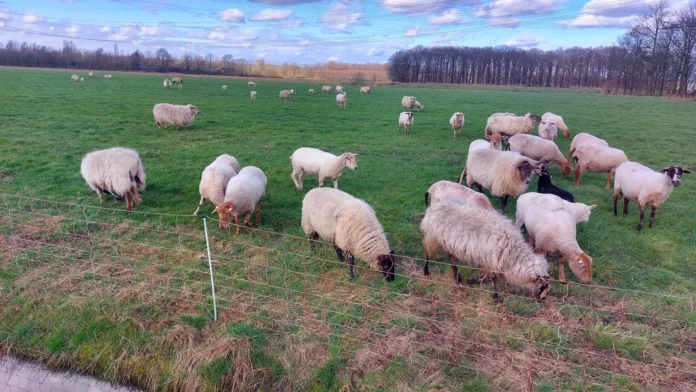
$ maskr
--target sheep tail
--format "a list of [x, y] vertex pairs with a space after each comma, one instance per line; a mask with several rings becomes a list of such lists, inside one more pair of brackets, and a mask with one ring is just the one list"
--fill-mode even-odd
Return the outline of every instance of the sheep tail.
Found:
[[425, 207], [428, 208], [430, 204], [429, 196], [429, 192], [425, 192], [424, 201]]
[[467, 173], [467, 170], [466, 165], [465, 167], [459, 178], [458, 183], [461, 184], [462, 184], [464, 177], [466, 177]]

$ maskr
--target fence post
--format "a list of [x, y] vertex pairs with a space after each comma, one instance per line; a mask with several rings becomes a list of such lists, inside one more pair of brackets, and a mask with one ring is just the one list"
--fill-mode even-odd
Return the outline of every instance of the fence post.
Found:
[[209, 242], [209, 238], [207, 226], [207, 220], [205, 214], [203, 217], [204, 229], [206, 244], [209, 267], [211, 286], [212, 295], [213, 299], [214, 315], [214, 320], [217, 321], [217, 312], [216, 297], [214, 279], [210, 248]]

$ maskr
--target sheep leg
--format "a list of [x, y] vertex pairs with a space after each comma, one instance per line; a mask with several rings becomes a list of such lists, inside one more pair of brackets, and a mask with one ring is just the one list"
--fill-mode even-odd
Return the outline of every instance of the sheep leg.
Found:
[[301, 190], [303, 189], [303, 183], [304, 171], [300, 171], [298, 174], [298, 181], [299, 185], [298, 189]]
[[639, 204], [640, 218], [639, 223], [637, 227], [637, 231], [641, 231], [642, 230], [644, 218], [645, 206], [644, 204]]
[[622, 193], [620, 191], [615, 193], [613, 197], [614, 215], [618, 215], [617, 208], [617, 204], [618, 200], [622, 197]]
[[576, 164], [576, 166], [574, 178], [574, 184], [576, 187], [579, 186], [580, 178], [583, 171], [583, 170], [580, 166]]
[[100, 204], [104, 202], [103, 201], [102, 193], [98, 193], [99, 199]]
[[503, 302], [500, 299], [497, 284], [497, 277], [492, 277], [491, 282], [492, 280], [492, 298], [496, 304], [499, 304]]
[[251, 212], [250, 212], [245, 215], [244, 224], [247, 227], [251, 227], [250, 220], [251, 216]]
[[335, 244], [333, 245], [339, 261], [344, 262], [345, 260], [344, 253], [342, 249], [338, 247]]
[[141, 202], [141, 198], [136, 187], [135, 186], [132, 190], [132, 205], [135, 206], [135, 204], [139, 203]]
[[456, 260], [454, 256], [450, 254], [449, 255], [449, 259], [452, 269], [455, 281], [457, 285], [462, 285], [461, 277], [460, 276], [458, 272], [458, 268], [456, 264]]
[[312, 253], [315, 253], [316, 251], [316, 243], [319, 239], [320, 238], [318, 234], [316, 232], [311, 235], [310, 236], [310, 246]]
[[558, 263], [559, 261], [559, 282], [565, 284], [567, 283], [565, 276], [564, 270], [564, 266], [565, 262], [563, 258], [564, 257], [560, 257]]
[[296, 178], [297, 173], [298, 175], [297, 171], [293, 170], [291, 174], [291, 177], [297, 189], [300, 190], [302, 189], [302, 187], [298, 182]]
[[240, 216], [236, 215], [233, 217], [235, 218], [236, 234], [239, 235], [240, 233], [239, 217]]
[[651, 228], [653, 227], [655, 215], [658, 207], [654, 206], [652, 206], [651, 210], [649, 227]]
[[323, 187], [324, 178], [322, 177], [319, 178], [319, 184], [318, 182], [319, 187]]
[[348, 257], [349, 265], [350, 277], [351, 281], [354, 281], [355, 280], [354, 271], [354, 257], [351, 252], [346, 252]]
[[333, 179], [333, 185], [334, 189], [337, 189], [338, 188], [337, 184], [338, 186], [338, 179]]
[[126, 209], [129, 213], [132, 209], [131, 202], [131, 198], [130, 191], [127, 191], [125, 194]]
[[610, 171], [608, 174], [607, 181], [605, 187], [606, 190], [610, 189], [610, 184], [613, 177], [613, 171]]
[[260, 213], [261, 209], [260, 207], [260, 203], [258, 203], [256, 207], [256, 213], [255, 222], [256, 226], [259, 226], [260, 224]]
[[501, 211], [504, 213], [507, 202], [509, 196], [507, 195], [500, 197], [501, 205]]
[[629, 202], [630, 202], [628, 198], [624, 198], [624, 204], [623, 213], [624, 215], [628, 215], [628, 208]]
[[429, 267], [429, 257], [427, 253], [425, 255], [425, 261], [423, 271], [424, 276], [430, 276]]
[[201, 208], [204, 201], [204, 197], [201, 197], [199, 204], [197, 208], [193, 214], [191, 215], [195, 216], [197, 215], [200, 209]]

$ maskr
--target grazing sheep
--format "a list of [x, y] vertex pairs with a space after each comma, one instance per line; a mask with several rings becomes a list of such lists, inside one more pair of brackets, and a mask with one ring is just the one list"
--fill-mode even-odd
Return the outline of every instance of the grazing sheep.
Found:
[[309, 236], [312, 250], [314, 250], [316, 241], [321, 240], [332, 243], [340, 261], [345, 261], [346, 255], [349, 262], [350, 279], [354, 280], [354, 258], [357, 257], [367, 262], [371, 268], [381, 271], [387, 281], [393, 281], [395, 277], [395, 259], [383, 229], [376, 216], [375, 212], [367, 203], [344, 192], [329, 188], [317, 188], [308, 192], [303, 200], [301, 225], [305, 234]]
[[183, 82], [182, 78], [180, 77], [173, 77], [172, 79], [172, 83], [182, 84]]
[[522, 133], [525, 134], [530, 134], [534, 127], [534, 124], [541, 121], [540, 117], [536, 115], [528, 113], [523, 116], [519, 116], [509, 113], [495, 113], [488, 118], [485, 131], [485, 135], [501, 134], [502, 135], [511, 136]]
[[168, 89], [170, 88], [172, 84], [170, 80], [169, 79], [165, 79], [163, 83], [163, 87]]
[[323, 186], [324, 179], [329, 178], [333, 179], [333, 187], [337, 189], [338, 181], [342, 174], [342, 170], [347, 167], [354, 171], [358, 168], [356, 158], [357, 154], [346, 152], [339, 156], [334, 155], [314, 148], [303, 147], [296, 150], [290, 158], [293, 168], [291, 176], [298, 190], [303, 190], [303, 178], [305, 174], [314, 175], [318, 177], [319, 187]]
[[228, 86], [226, 85], [222, 85], [222, 90], [226, 90]]
[[504, 211], [509, 196], [517, 197], [526, 191], [532, 176], [538, 169], [538, 162], [514, 152], [485, 149], [478, 149], [473, 151], [468, 155], [465, 169], [460, 177], [460, 183], [465, 175], [468, 186], [478, 185], [480, 193], [483, 188], [490, 190], [493, 195], [500, 196], [501, 210]]
[[641, 231], [643, 226], [645, 206], [650, 204], [651, 208], [649, 227], [653, 227], [656, 212], [660, 205], [667, 201], [673, 189], [681, 184], [681, 177], [685, 173], [691, 172], [679, 166], [668, 166], [663, 169], [661, 174], [636, 162], [625, 162], [616, 169], [616, 177], [614, 183], [614, 194], [613, 198], [614, 210], [614, 215], [617, 215], [617, 203], [620, 198], [624, 197], [624, 215], [628, 215], [628, 205], [630, 200], [639, 204], [640, 218], [637, 230]]
[[425, 108], [424, 107], [419, 101], [415, 101], [413, 109], [416, 111], [420, 112], [421, 111]]
[[342, 86], [337, 85], [335, 88], [335, 92], [338, 94], [343, 93], [344, 91]]
[[125, 199], [127, 211], [131, 211], [134, 206], [141, 201], [138, 191], [144, 190], [146, 177], [141, 160], [137, 152], [131, 149], [118, 147], [94, 151], [86, 154], [81, 163], [81, 173], [89, 187], [98, 194], [101, 203], [103, 194], [108, 192], [117, 197]]
[[104, 77], [104, 79], [110, 79], [111, 77], [111, 75], [107, 74], [105, 74]]
[[322, 92], [326, 93], [330, 93], [332, 89], [332, 86], [330, 86], [324, 85], [322, 88]]
[[256, 211], [255, 224], [260, 226], [261, 201], [265, 194], [267, 179], [262, 170], [253, 166], [247, 166], [240, 170], [237, 175], [232, 177], [229, 181], [226, 188], [224, 198], [224, 202], [216, 207], [213, 213], [218, 213], [220, 230], [225, 230], [234, 218], [236, 229], [236, 234], [240, 234], [239, 216], [245, 215], [244, 224], [250, 228], [250, 217]]
[[311, 87], [308, 91], [309, 94], [314, 94], [316, 93], [315, 89], [311, 89]]
[[577, 146], [573, 152], [573, 158], [575, 162], [575, 176], [574, 180], [575, 186], [579, 186], [580, 178], [582, 174], [586, 169], [594, 172], [604, 172], [608, 173], [605, 189], [609, 189], [612, 178], [616, 170], [620, 165], [628, 160], [626, 154], [621, 150], [599, 144], [583, 144]]
[[178, 130], [191, 124], [194, 120], [199, 111], [196, 106], [190, 105], [177, 105], [164, 103], [154, 105], [153, 111], [154, 117], [158, 128], [162, 126], [166, 127], [169, 124], [175, 125]]
[[249, 86], [247, 87], [256, 87], [256, 83], [252, 81], [248, 81], [247, 85]]
[[411, 111], [413, 110], [415, 105], [416, 99], [414, 96], [404, 96], [402, 99], [402, 107], [407, 110]]
[[450, 119], [450, 124], [453, 130], [453, 137], [455, 137], [456, 139], [457, 131], [461, 136], [461, 132], [465, 121], [464, 114], [460, 112], [455, 112], [451, 118]]
[[216, 207], [224, 202], [225, 190], [230, 179], [240, 171], [240, 167], [238, 161], [233, 157], [227, 154], [223, 154], [215, 159], [213, 162], [204, 169], [199, 186], [199, 192], [201, 196], [198, 207], [193, 214], [195, 217], [206, 199], [211, 201]]
[[[492, 149], [500, 151], [502, 150], [500, 141], [497, 145], [492, 141], [488, 141], [480, 139], [479, 139], [471, 142], [468, 150], [469, 154], [473, 151], [479, 149]], [[496, 136], [500, 136], [498, 135], [493, 135]]]
[[567, 207], [569, 203], [554, 195], [545, 195], [541, 197], [530, 196], [531, 202], [523, 196], [517, 201], [527, 206], [518, 208], [516, 216], [517, 225], [524, 224], [528, 233], [529, 245], [536, 248], [537, 253], [560, 253], [559, 264], [559, 281], [565, 282], [564, 264], [566, 259], [571, 269], [581, 282], [588, 283], [592, 280], [592, 260], [578, 245], [576, 237], [576, 227], [577, 221], [574, 211]]
[[573, 139], [571, 143], [569, 151], [566, 159], [570, 162], [573, 154], [577, 146], [584, 144], [598, 144], [608, 146], [608, 143], [604, 140], [596, 137], [588, 133], [578, 133]]
[[413, 113], [411, 112], [401, 112], [399, 118], [399, 126], [398, 130], [399, 132], [402, 126], [403, 126], [405, 130], [405, 132], [407, 136], [411, 134], [411, 131], [413, 123]]
[[290, 91], [288, 90], [281, 90], [279, 96], [281, 98], [287, 100], [290, 98]]
[[292, 89], [289, 90], [289, 91], [291, 95], [295, 95], [296, 94], [296, 90]]
[[558, 164], [563, 174], [566, 175], [570, 174], [571, 169], [567, 160], [555, 143], [537, 136], [524, 134], [517, 134], [508, 139], [509, 149], [522, 155], [543, 163], [554, 162]]
[[[547, 201], [553, 202], [561, 198], [552, 194], [544, 194], [533, 192], [527, 192], [519, 197], [517, 201], [515, 226], [519, 229], [524, 225], [524, 216], [530, 207], [537, 204], [542, 204]], [[588, 205], [581, 203], [577, 203], [571, 202], [561, 199], [565, 208], [568, 208], [573, 214], [577, 223], [583, 223], [588, 222], [591, 215], [592, 210], [596, 208], [596, 205]]]
[[360, 92], [362, 96], [362, 94], [367, 94], [371, 93], [371, 87], [367, 86], [364, 86], [360, 88]]
[[550, 112], [547, 112], [542, 115], [541, 120], [542, 123], [551, 124], [562, 131], [565, 138], [570, 138], [570, 131], [566, 124], [561, 116]]
[[425, 194], [425, 207], [427, 208], [432, 204], [457, 200], [470, 205], [486, 209], [494, 210], [488, 198], [484, 195], [471, 189], [457, 183], [448, 181], [438, 181], [431, 186]]
[[553, 141], [557, 136], [558, 132], [558, 128], [555, 124], [546, 122], [542, 120], [542, 121], [539, 125], [538, 130], [539, 136], [544, 139]]
[[538, 181], [537, 192], [541, 194], [552, 194], [557, 196], [564, 200], [565, 200], [574, 204], [575, 200], [573, 194], [556, 186], [551, 183], [551, 176], [546, 165], [543, 165], [540, 172]]
[[80, 82], [84, 82], [84, 78], [82, 76], [80, 79]]
[[91, 78], [94, 78], [95, 77], [95, 73], [93, 72], [89, 72], [88, 76]]
[[343, 94], [337, 94], [336, 97], [337, 106], [345, 108], [347, 102], [346, 93], [341, 93]]
[[250, 97], [252, 100], [256, 99], [257, 93], [256, 91], [251, 91], [250, 93]]
[[494, 300], [498, 301], [497, 277], [501, 276], [509, 283], [530, 290], [535, 298], [542, 300], [546, 298], [549, 288], [548, 264], [544, 258], [535, 254], [525, 242], [521, 234], [508, 219], [494, 211], [456, 202], [434, 204], [428, 208], [420, 226], [423, 237], [423, 247], [425, 256], [424, 275], [429, 276], [429, 260], [435, 257], [440, 249], [448, 254], [456, 284], [462, 283], [454, 257], [483, 269], [487, 275], [492, 277]]
[[182, 90], [183, 89], [183, 85], [181, 84], [179, 84], [178, 87], [179, 90]]
[[79, 80], [79, 75], [77, 75], [73, 74], [72, 76], [71, 74], [71, 81], [76, 82]]

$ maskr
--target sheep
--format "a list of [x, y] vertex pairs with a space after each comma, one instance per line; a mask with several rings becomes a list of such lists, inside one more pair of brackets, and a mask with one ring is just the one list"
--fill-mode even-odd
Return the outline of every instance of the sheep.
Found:
[[338, 84], [335, 88], [335, 92], [338, 94], [339, 94], [344, 92], [343, 87], [339, 85]]
[[196, 106], [190, 105], [177, 105], [165, 103], [155, 104], [153, 108], [153, 112], [156, 123], [158, 127], [164, 126], [166, 128], [167, 124], [175, 125], [178, 130], [191, 124], [194, 120], [199, 111]]
[[542, 123], [550, 124], [555, 126], [556, 128], [561, 130], [565, 138], [570, 138], [570, 131], [566, 124], [561, 116], [550, 112], [547, 112], [542, 115], [541, 120]]
[[281, 98], [287, 100], [290, 98], [290, 91], [288, 90], [281, 90], [279, 96]]
[[82, 76], [80, 79], [80, 82], [84, 82], [84, 78]]
[[463, 203], [449, 202], [435, 204], [428, 208], [420, 226], [420, 230], [423, 236], [423, 247], [425, 256], [424, 275], [429, 276], [429, 260], [435, 257], [438, 251], [442, 250], [448, 254], [456, 284], [462, 284], [455, 261], [455, 257], [481, 268], [492, 278], [494, 300], [498, 301], [497, 277], [501, 276], [509, 283], [531, 290], [535, 298], [542, 300], [546, 298], [549, 288], [548, 264], [542, 256], [536, 255], [526, 243], [519, 230], [515, 229], [510, 220], [494, 211], [480, 208]]
[[86, 154], [81, 163], [81, 174], [90, 188], [98, 194], [100, 203], [103, 201], [102, 196], [106, 191], [117, 197], [125, 199], [127, 211], [131, 211], [134, 206], [142, 200], [138, 192], [144, 190], [146, 177], [141, 160], [137, 152], [131, 149], [120, 147], [94, 151]]
[[456, 139], [457, 131], [461, 136], [461, 132], [465, 121], [464, 114], [460, 112], [455, 112], [451, 118], [450, 119], [450, 125], [453, 130], [453, 137], [455, 137]]
[[413, 109], [416, 111], [420, 112], [421, 111], [425, 108], [424, 107], [419, 101], [415, 101]]
[[226, 90], [228, 86], [226, 85], [222, 85], [222, 90]]
[[178, 84], [178, 89], [181, 90], [183, 89], [183, 85], [181, 84], [182, 83]]
[[557, 196], [564, 200], [565, 200], [574, 204], [575, 200], [573, 194], [556, 186], [551, 183], [551, 176], [546, 165], [543, 165], [539, 174], [538, 184], [537, 188], [537, 192], [541, 194], [552, 194]]
[[342, 174], [342, 170], [347, 167], [354, 171], [358, 168], [356, 158], [357, 154], [347, 152], [338, 156], [313, 148], [303, 147], [296, 150], [290, 158], [291, 163], [293, 168], [291, 176], [298, 190], [303, 190], [303, 178], [305, 174], [314, 175], [318, 177], [319, 187], [323, 186], [324, 179], [329, 178], [333, 179], [333, 186], [336, 190], [338, 186], [338, 180]]
[[469, 154], [473, 151], [479, 149], [496, 149], [494, 145], [490, 142], [485, 140], [478, 139], [471, 142], [468, 150]]
[[104, 75], [104, 79], [109, 79], [110, 77], [110, 75], [106, 74]]
[[257, 92], [255, 91], [251, 91], [250, 94], [250, 98], [253, 100], [257, 99], [256, 98]]
[[690, 171], [679, 166], [666, 166], [661, 173], [657, 172], [636, 162], [625, 162], [616, 169], [616, 177], [614, 183], [614, 194], [613, 198], [614, 210], [614, 216], [618, 215], [617, 210], [617, 203], [620, 198], [624, 198], [623, 214], [627, 216], [629, 200], [639, 204], [640, 218], [637, 230], [641, 231], [643, 226], [645, 205], [651, 205], [649, 228], [653, 227], [656, 212], [660, 205], [667, 201], [673, 189], [681, 184], [681, 178], [684, 173], [691, 173]]
[[165, 79], [163, 83], [163, 87], [168, 89], [170, 88], [172, 84], [170, 80], [169, 79]]
[[296, 90], [292, 89], [289, 90], [289, 91], [291, 95], [295, 95], [297, 93]]
[[362, 94], [367, 94], [371, 93], [371, 87], [367, 86], [364, 86], [360, 88], [360, 92], [362, 96]]
[[256, 87], [256, 83], [252, 81], [248, 81], [247, 85], [249, 86], [247, 87]]
[[468, 155], [465, 169], [460, 177], [460, 184], [465, 176], [468, 186], [478, 185], [480, 193], [483, 188], [489, 189], [494, 196], [500, 196], [501, 210], [504, 211], [509, 196], [517, 197], [525, 192], [533, 174], [538, 170], [539, 163], [515, 152], [486, 149], [478, 149], [473, 151]]
[[236, 229], [236, 235], [240, 234], [239, 216], [244, 214], [244, 225], [250, 228], [250, 217], [256, 211], [255, 222], [256, 226], [260, 225], [261, 201], [265, 194], [265, 190], [267, 183], [267, 178], [261, 169], [253, 166], [247, 166], [240, 170], [237, 175], [230, 178], [225, 191], [224, 202], [216, 207], [213, 213], [217, 213], [219, 218], [219, 230], [225, 230], [234, 218]]
[[402, 99], [402, 107], [405, 109], [409, 109], [407, 110], [412, 111], [415, 105], [416, 99], [414, 96], [404, 96]]
[[574, 151], [579, 145], [584, 144], [598, 144], [608, 146], [608, 143], [604, 140], [596, 137], [588, 133], [578, 133], [573, 139], [571, 143], [569, 151], [566, 159], [570, 162]]
[[317, 188], [308, 192], [303, 199], [301, 225], [304, 232], [310, 239], [311, 248], [314, 252], [316, 241], [321, 240], [332, 243], [339, 260], [343, 261], [347, 258], [349, 263], [350, 279], [354, 280], [354, 269], [355, 257], [366, 261], [371, 268], [381, 271], [387, 281], [393, 281], [395, 277], [395, 263], [394, 252], [390, 248], [384, 230], [379, 222], [373, 209], [365, 202], [339, 190], [328, 188]]
[[554, 162], [558, 164], [563, 174], [566, 175], [570, 174], [571, 169], [567, 160], [555, 143], [537, 136], [524, 134], [517, 134], [508, 139], [509, 149], [522, 155], [543, 163]]
[[337, 106], [340, 107], [345, 108], [346, 106], [347, 100], [346, 93], [340, 93], [342, 94], [337, 94], [336, 97]]
[[201, 180], [199, 186], [199, 192], [201, 196], [198, 207], [193, 214], [195, 217], [206, 199], [218, 206], [224, 202], [225, 190], [230, 179], [240, 171], [240, 167], [237, 159], [227, 154], [223, 154], [217, 158], [203, 170]]
[[580, 178], [582, 174], [586, 169], [594, 172], [604, 172], [608, 173], [605, 189], [609, 189], [612, 178], [616, 170], [620, 165], [628, 160], [626, 154], [621, 150], [599, 144], [583, 144], [577, 146], [573, 152], [573, 158], [575, 162], [575, 171], [574, 182], [575, 186], [579, 186]]
[[72, 75], [71, 76], [71, 81], [76, 82], [79, 80], [79, 75], [74, 74]]
[[309, 94], [314, 94], [316, 93], [315, 89], [310, 88], [308, 91]]
[[95, 77], [95, 73], [93, 72], [89, 72], [88, 76], [90, 77], [88, 78], [93, 78]]
[[503, 142], [506, 142], [508, 140], [508, 136], [503, 136], [499, 134], [494, 134], [492, 135], [486, 135], [487, 142], [483, 140], [478, 140], [475, 142], [481, 143], [481, 147], [483, 144], [480, 142], [486, 142], [490, 148], [495, 150], [502, 151], [503, 147]]
[[542, 204], [550, 200], [550, 204], [559, 199], [563, 201], [563, 206], [572, 212], [575, 218], [576, 223], [583, 223], [588, 222], [591, 215], [592, 210], [596, 208], [596, 205], [588, 205], [581, 203], [570, 202], [552, 194], [545, 194], [534, 192], [529, 192], [520, 196], [517, 201], [515, 227], [519, 230], [524, 224], [524, 216], [529, 208], [537, 204]]
[[451, 181], [438, 181], [431, 186], [425, 194], [425, 207], [427, 208], [432, 204], [440, 202], [446, 202], [454, 200], [458, 200], [467, 204], [490, 210], [494, 210], [494, 209], [487, 197], [464, 186]]
[[557, 125], [552, 123], [548, 123], [542, 120], [538, 127], [538, 133], [540, 137], [549, 140], [553, 141], [557, 137], [558, 129]]
[[528, 113], [523, 116], [519, 116], [509, 113], [495, 113], [488, 118], [485, 130], [485, 135], [499, 134], [508, 136], [512, 136], [519, 133], [528, 134], [533, 130], [535, 123], [541, 121], [540, 117], [536, 115]]
[[332, 89], [332, 87], [327, 85], [324, 85], [322, 88], [322, 92], [325, 93], [330, 93]]
[[407, 136], [411, 134], [411, 131], [413, 123], [413, 113], [411, 112], [401, 112], [399, 118], [399, 123], [398, 121], [399, 126], [398, 130], [399, 132], [402, 126], [403, 126], [405, 130], [405, 132]]
[[592, 258], [583, 251], [578, 244], [576, 237], [576, 229], [577, 219], [574, 212], [568, 207], [569, 203], [554, 195], [542, 195], [546, 197], [539, 197], [529, 194], [532, 201], [526, 200], [524, 195], [518, 200], [518, 204], [528, 204], [518, 208], [516, 215], [516, 225], [524, 224], [528, 233], [529, 246], [535, 247], [538, 254], [559, 253], [559, 281], [566, 282], [564, 268], [565, 260], [567, 260], [571, 270], [582, 283], [589, 283], [592, 279]]
[[182, 78], [180, 77], [173, 77], [172, 79], [172, 83], [182, 84], [183, 82]]

